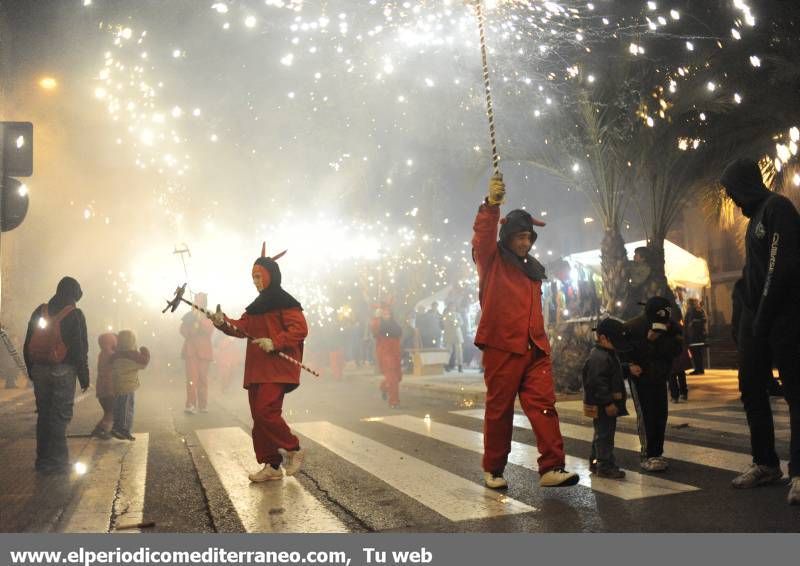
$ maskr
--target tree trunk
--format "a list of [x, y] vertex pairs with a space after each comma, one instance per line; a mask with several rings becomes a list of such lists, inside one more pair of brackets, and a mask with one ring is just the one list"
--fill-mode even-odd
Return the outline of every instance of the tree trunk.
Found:
[[601, 268], [604, 291], [604, 306], [609, 313], [616, 314], [620, 312], [625, 299], [628, 280], [627, 255], [623, 239], [618, 229], [606, 229], [601, 245]]

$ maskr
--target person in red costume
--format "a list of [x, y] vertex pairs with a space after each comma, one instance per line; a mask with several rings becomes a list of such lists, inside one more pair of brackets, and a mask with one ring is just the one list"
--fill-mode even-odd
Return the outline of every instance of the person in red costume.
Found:
[[[209, 367], [213, 359], [211, 336], [214, 327], [209, 320], [199, 311], [194, 308], [182, 318], [180, 332], [185, 340], [182, 352], [182, 356], [185, 361], [186, 393], [185, 413], [194, 414], [198, 409], [203, 413], [207, 412], [208, 392], [208, 377]], [[203, 308], [207, 307], [207, 295], [203, 293], [196, 293], [194, 302]]]
[[[544, 329], [541, 298], [545, 268], [529, 253], [537, 237], [534, 226], [544, 226], [543, 222], [534, 219], [528, 212], [518, 209], [510, 212], [501, 221], [500, 206], [505, 197], [505, 186], [500, 176], [490, 179], [488, 196], [480, 207], [474, 223], [472, 245], [479, 278], [479, 297], [482, 313], [474, 344], [483, 351], [484, 378], [487, 390], [485, 406], [483, 467], [485, 485], [495, 489], [508, 488], [503, 475], [511, 445], [515, 399], [519, 396], [521, 406], [532, 425], [540, 455], [538, 462], [541, 487], [572, 486], [579, 481], [578, 474], [564, 470], [565, 456], [555, 405], [555, 396], [549, 342]], [[498, 223], [501, 227], [498, 242]]]
[[248, 476], [254, 482], [282, 479], [283, 475], [292, 476], [298, 472], [304, 459], [304, 451], [282, 416], [282, 407], [285, 394], [297, 388], [300, 382], [300, 367], [276, 355], [280, 352], [298, 361], [302, 361], [304, 345], [308, 330], [301, 304], [281, 287], [281, 272], [276, 261], [284, 252], [272, 258], [265, 256], [265, 247], [262, 247], [262, 255], [255, 262], [252, 269], [252, 280], [259, 294], [237, 321], [229, 318], [219, 310], [210, 318], [215, 326], [227, 335], [246, 339], [245, 333], [256, 338], [248, 342], [245, 357], [244, 386], [247, 390], [253, 423], [252, 438], [257, 461], [264, 467]]
[[376, 342], [376, 359], [378, 366], [384, 377], [380, 384], [380, 390], [384, 399], [388, 401], [390, 408], [399, 408], [399, 384], [402, 378], [401, 359], [401, 343], [402, 329], [394, 318], [389, 304], [383, 303], [376, 313], [370, 324], [370, 328]]

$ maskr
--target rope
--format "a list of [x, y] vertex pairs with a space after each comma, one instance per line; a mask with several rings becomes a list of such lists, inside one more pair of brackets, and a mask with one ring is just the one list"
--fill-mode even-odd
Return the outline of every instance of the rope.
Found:
[[495, 128], [495, 123], [489, 75], [489, 69], [486, 42], [485, 33], [485, 18], [482, 5], [482, 0], [475, 0], [475, 6], [477, 15], [480, 39], [482, 62], [483, 77], [489, 128], [489, 133], [492, 155], [492, 162], [493, 172], [495, 176], [500, 176], [499, 163], [500, 159], [497, 148]]

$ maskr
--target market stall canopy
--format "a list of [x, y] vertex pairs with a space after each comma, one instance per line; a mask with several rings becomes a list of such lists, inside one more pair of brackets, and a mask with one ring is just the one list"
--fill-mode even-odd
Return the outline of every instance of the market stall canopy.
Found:
[[[666, 277], [671, 286], [680, 286], [696, 288], [702, 288], [710, 285], [710, 278], [707, 261], [692, 254], [668, 240], [664, 240], [664, 244]], [[572, 254], [563, 258], [571, 264], [576, 263], [599, 271], [601, 263], [601, 249], [587, 251]], [[634, 249], [648, 245], [645, 240], [625, 244], [625, 246], [629, 259], [633, 254]]]

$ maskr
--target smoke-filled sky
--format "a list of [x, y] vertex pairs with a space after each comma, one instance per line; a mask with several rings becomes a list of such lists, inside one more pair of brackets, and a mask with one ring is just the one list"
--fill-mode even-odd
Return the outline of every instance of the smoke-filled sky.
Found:
[[[368, 301], [396, 293], [393, 283], [412, 271], [420, 288], [417, 299], [448, 284], [473, 285], [469, 245], [472, 218], [485, 190], [491, 162], [475, 11], [461, 0], [358, 1], [348, 0], [40, 0], [0, 2], [0, 18], [5, 11], [2, 118], [34, 121], [36, 156], [29, 217], [17, 231], [3, 237], [12, 272], [4, 283], [4, 309], [25, 314], [48, 297], [60, 276], [69, 273], [82, 281], [93, 327], [164, 323], [159, 308], [174, 286], [186, 279], [193, 290], [205, 290], [231, 314], [237, 314], [253, 298], [249, 267], [266, 239], [269, 252], [290, 251], [282, 260], [285, 284], [309, 309], [313, 323], [336, 322], [338, 311], [363, 289]], [[668, 2], [486, 1], [487, 35], [500, 153], [512, 207], [524, 206], [550, 223], [540, 233], [536, 251], [544, 261], [599, 244], [600, 228], [588, 200], [569, 182], [543, 173], [524, 161], [526, 143], [548, 136], [539, 118], [557, 110], [565, 78], [592, 84], [592, 69], [574, 70], [570, 56], [613, 40], [625, 57], [643, 56], [649, 36], [670, 38], [687, 53], [705, 42]], [[746, 3], [730, 2], [730, 25], [742, 35], [756, 22]], [[58, 87], [45, 91], [38, 83], [42, 77], [54, 77]], [[635, 214], [630, 214], [631, 239], [639, 236]], [[186, 246], [185, 269], [175, 248]]]

